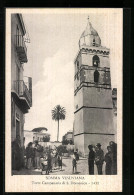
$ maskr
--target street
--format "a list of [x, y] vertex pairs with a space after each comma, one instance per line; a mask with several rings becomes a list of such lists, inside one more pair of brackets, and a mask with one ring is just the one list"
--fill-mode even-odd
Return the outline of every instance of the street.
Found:
[[[62, 162], [62, 171], [60, 171], [58, 167], [56, 170], [52, 170], [52, 173], [48, 173], [51, 175], [72, 175], [72, 159], [69, 157], [63, 157]], [[88, 171], [88, 159], [84, 158], [82, 158], [80, 157], [79, 161], [77, 163], [77, 173], [74, 174], [84, 175], [88, 175], [89, 174]], [[35, 169], [30, 170], [26, 169], [23, 169], [19, 171], [13, 171], [13, 175], [41, 175], [41, 170], [33, 170]], [[96, 164], [94, 167], [94, 174], [97, 175], [97, 173]], [[105, 170], [105, 166], [103, 164], [103, 174], [105, 173], [104, 168]]]

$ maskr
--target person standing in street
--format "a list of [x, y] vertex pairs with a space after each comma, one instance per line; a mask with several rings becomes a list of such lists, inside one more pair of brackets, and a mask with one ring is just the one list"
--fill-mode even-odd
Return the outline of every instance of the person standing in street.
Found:
[[74, 152], [73, 156], [72, 157], [72, 174], [77, 173], [77, 163], [76, 156], [77, 152]]
[[31, 142], [30, 141], [26, 149], [26, 153], [27, 163], [27, 169], [31, 169], [33, 165], [32, 164], [33, 152], [33, 148], [32, 147], [33, 143]]
[[62, 170], [62, 155], [60, 154], [58, 154], [58, 165], [61, 172]]
[[107, 149], [108, 151], [105, 156], [105, 160], [106, 164], [105, 171], [106, 175], [111, 175], [112, 173], [112, 156], [111, 147], [109, 146], [107, 146]]
[[12, 142], [12, 169], [15, 170], [19, 171], [22, 167], [22, 153], [21, 144], [20, 137], [18, 134], [15, 140], [15, 141]]
[[79, 155], [78, 150], [77, 148], [75, 152], [76, 156], [76, 161], [80, 160], [79, 159]]
[[115, 142], [111, 141], [109, 144], [111, 148], [112, 156], [112, 175], [116, 175], [117, 173], [117, 144]]
[[38, 140], [37, 141], [36, 139], [34, 148], [35, 152], [35, 155], [34, 153], [35, 157], [35, 169], [39, 169], [40, 171], [40, 160], [42, 149], [41, 145], [38, 144]]
[[53, 162], [54, 170], [56, 170], [58, 161], [58, 157], [57, 159], [58, 153], [56, 147], [53, 151]]
[[96, 165], [97, 167], [98, 175], [102, 175], [102, 168], [104, 160], [104, 153], [102, 149], [101, 150], [101, 145], [99, 142], [96, 146], [95, 160]]
[[89, 175], [94, 175], [94, 164], [95, 156], [95, 152], [93, 150], [93, 146], [91, 145], [89, 145], [88, 148], [90, 151], [89, 150], [88, 163], [89, 171]]
[[51, 167], [52, 161], [51, 163], [52, 159], [51, 153], [50, 148], [47, 154], [48, 166], [48, 172], [52, 172], [52, 165]]

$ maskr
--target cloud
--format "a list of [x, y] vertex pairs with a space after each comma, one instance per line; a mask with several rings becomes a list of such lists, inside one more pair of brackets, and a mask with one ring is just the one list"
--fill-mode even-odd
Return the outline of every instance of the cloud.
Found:
[[[26, 16], [26, 20], [28, 24], [31, 41], [28, 50], [28, 56], [29, 62], [25, 67], [26, 75], [33, 76], [33, 106], [26, 115], [25, 120], [25, 129], [31, 130], [36, 127], [43, 126], [47, 127], [49, 132], [50, 132], [52, 140], [56, 140], [57, 130], [57, 123], [51, 119], [51, 109], [58, 104], [65, 107], [67, 112], [66, 119], [60, 123], [60, 137], [69, 130], [72, 129], [73, 125], [74, 109], [73, 111], [74, 105], [74, 86], [74, 66], [73, 61], [78, 51], [78, 41], [81, 34], [86, 27], [86, 23], [85, 19], [87, 16], [86, 14], [82, 14], [62, 15], [55, 15], [51, 14], [49, 15], [32, 15]], [[91, 14], [91, 21], [93, 26], [98, 32], [102, 41], [102, 45], [110, 48], [110, 57], [111, 71], [112, 87], [116, 87], [119, 76], [118, 78], [118, 66], [122, 65], [120, 60], [122, 57], [122, 50], [121, 43], [122, 41], [120, 32], [121, 30], [120, 19], [113, 14], [105, 17], [101, 15], [95, 16]], [[57, 24], [60, 24], [58, 29]], [[102, 26], [98, 26], [99, 23]], [[35, 23], [41, 24], [37, 25]], [[35, 24], [37, 27], [35, 29]], [[55, 21], [56, 23], [52, 22]]]
[[73, 115], [74, 109], [73, 111], [74, 105], [74, 70], [73, 72], [74, 65], [71, 57], [70, 57], [68, 52], [64, 52], [60, 49], [51, 57], [46, 58], [44, 61], [43, 66], [43, 70], [42, 74], [45, 76], [33, 86], [33, 106], [30, 110], [28, 115], [26, 115], [26, 120], [25, 129], [29, 129], [30, 130], [37, 127], [41, 126], [45, 126], [48, 130], [51, 135], [51, 140], [56, 140], [57, 132], [57, 122], [53, 121], [52, 122], [51, 114], [51, 110], [58, 104], [66, 108], [67, 115], [65, 121], [60, 122], [60, 140], [64, 134], [69, 130], [73, 129], [73, 121], [74, 113]]

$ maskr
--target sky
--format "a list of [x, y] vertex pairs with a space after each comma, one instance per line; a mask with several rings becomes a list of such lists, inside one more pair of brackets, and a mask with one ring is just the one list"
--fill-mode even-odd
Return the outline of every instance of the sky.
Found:
[[51, 111], [55, 106], [59, 104], [66, 108], [66, 118], [64, 121], [60, 121], [60, 127], [59, 140], [62, 140], [62, 136], [69, 130], [73, 130], [74, 110], [74, 60], [78, 52], [79, 48], [78, 44], [80, 36], [85, 29], [87, 24], [87, 19], [88, 15], [93, 27], [98, 33], [101, 39], [101, 45], [110, 48], [110, 56], [111, 78], [112, 88], [117, 87], [118, 73], [119, 59], [123, 57], [121, 56], [122, 46], [122, 37], [120, 32], [122, 27], [121, 19], [117, 11], [113, 12], [105, 13], [100, 13], [94, 14], [89, 12], [87, 13], [70, 13], [58, 14], [52, 12], [46, 13], [45, 12], [41, 14], [37, 13], [23, 14], [24, 21], [30, 38], [30, 43], [27, 43], [28, 59], [28, 63], [24, 65], [24, 76], [28, 76], [32, 77], [33, 87], [32, 91], [33, 95], [33, 105], [29, 111], [29, 113], [25, 115], [25, 123], [24, 130], [31, 130], [37, 127], [46, 127], [51, 135], [51, 141], [55, 141], [57, 136], [57, 122], [53, 121], [51, 115]]

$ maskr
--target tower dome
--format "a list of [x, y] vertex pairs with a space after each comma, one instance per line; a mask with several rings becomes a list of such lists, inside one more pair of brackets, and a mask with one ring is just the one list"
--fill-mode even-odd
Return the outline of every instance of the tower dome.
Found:
[[92, 26], [92, 25], [89, 21], [89, 16], [88, 18], [88, 22], [86, 28], [82, 34], [79, 41], [79, 47], [84, 46], [93, 46], [97, 47], [101, 46], [101, 40], [97, 32]]

